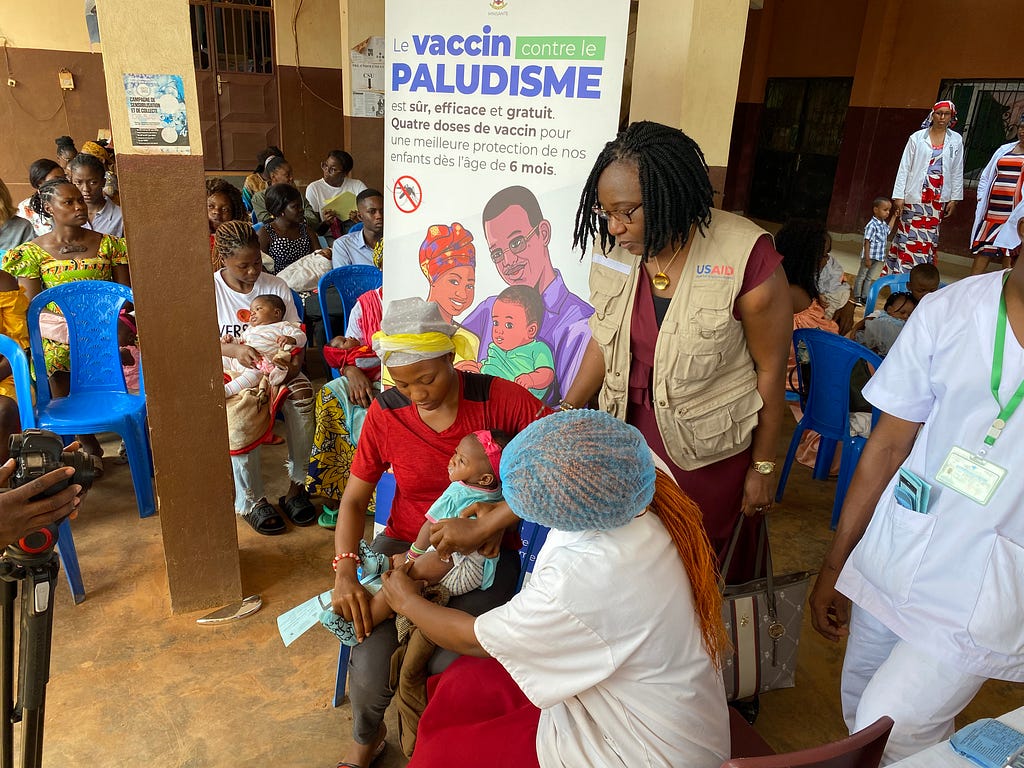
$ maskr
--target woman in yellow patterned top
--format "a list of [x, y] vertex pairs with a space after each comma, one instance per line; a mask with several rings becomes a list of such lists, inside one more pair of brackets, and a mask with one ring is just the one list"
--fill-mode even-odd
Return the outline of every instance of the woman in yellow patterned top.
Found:
[[[3, 258], [3, 270], [15, 276], [29, 301], [43, 289], [80, 280], [107, 280], [130, 286], [127, 252], [123, 239], [85, 229], [83, 225], [88, 222], [88, 211], [81, 192], [66, 179], [62, 178], [43, 183], [34, 202], [38, 213], [52, 220], [53, 231], [6, 252]], [[68, 374], [70, 362], [69, 348], [66, 342], [58, 340], [62, 334], [51, 332], [58, 339], [46, 338], [47, 331], [43, 330], [43, 346], [52, 394], [56, 397], [64, 396], [69, 392], [70, 380]], [[101, 457], [102, 451], [94, 436], [80, 436], [80, 440], [89, 454]], [[47, 308], [52, 312], [60, 312], [54, 304]]]

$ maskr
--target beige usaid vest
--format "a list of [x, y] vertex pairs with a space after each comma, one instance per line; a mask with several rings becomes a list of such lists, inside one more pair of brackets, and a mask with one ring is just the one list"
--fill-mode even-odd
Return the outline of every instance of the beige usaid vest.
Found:
[[[671, 458], [683, 470], [693, 470], [737, 454], [749, 446], [762, 401], [756, 389], [755, 366], [747, 346], [741, 322], [734, 318], [732, 312], [751, 250], [764, 231], [742, 217], [716, 210], [704, 237], [696, 233], [656, 343], [652, 394], [659, 431]], [[593, 336], [605, 356], [605, 375], [599, 406], [620, 419], [625, 419], [630, 358], [630, 327], [639, 276], [642, 258], [617, 247], [607, 256], [595, 253], [590, 275], [591, 303], [596, 311], [590, 320]]]

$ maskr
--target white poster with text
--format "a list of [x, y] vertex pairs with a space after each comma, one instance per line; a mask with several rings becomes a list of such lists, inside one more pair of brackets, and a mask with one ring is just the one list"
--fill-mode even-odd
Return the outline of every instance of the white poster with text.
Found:
[[588, 263], [572, 250], [572, 236], [580, 192], [598, 152], [615, 134], [619, 117], [629, 0], [596, 0], [553, 3], [540, 0], [438, 0], [430, 3], [390, 0], [386, 3], [385, 130], [385, 301], [416, 295], [438, 303], [444, 316], [458, 324], [473, 353], [457, 367], [518, 381], [547, 403], [557, 403], [575, 376], [589, 338]]

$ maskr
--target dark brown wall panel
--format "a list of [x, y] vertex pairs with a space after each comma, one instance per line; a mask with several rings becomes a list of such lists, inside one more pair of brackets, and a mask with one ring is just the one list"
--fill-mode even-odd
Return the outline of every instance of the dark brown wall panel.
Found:
[[[298, 68], [290, 66], [278, 66], [277, 73], [281, 121], [281, 147], [292, 166], [294, 175], [298, 184], [306, 184], [322, 176], [320, 165], [329, 150], [344, 148], [342, 101], [342, 71], [338, 69], [309, 67], [301, 68], [302, 79], [309, 88], [303, 88], [300, 82]], [[338, 107], [332, 108], [317, 96]]]
[[[16, 203], [32, 192], [27, 179], [28, 166], [37, 159], [44, 157], [56, 159], [55, 138], [60, 135], [71, 134], [79, 148], [86, 140], [95, 140], [99, 129], [109, 129], [110, 125], [101, 54], [30, 49], [7, 48], [10, 71], [18, 84], [12, 89], [0, 81], [0, 122], [3, 148], [0, 152], [0, 176], [11, 190]], [[76, 90], [63, 92], [63, 101], [57, 73], [62, 68], [68, 69], [74, 76]]]
[[347, 117], [349, 151], [353, 156], [355, 164], [353, 176], [360, 179], [370, 187], [378, 189], [386, 194], [387, 190], [383, 190], [384, 164], [384, 119]]
[[733, 211], [745, 211], [749, 205], [750, 190], [759, 134], [761, 117], [764, 107], [763, 103], [752, 103], [738, 102], [735, 111], [730, 146], [728, 172], [724, 186], [724, 198], [723, 209]]

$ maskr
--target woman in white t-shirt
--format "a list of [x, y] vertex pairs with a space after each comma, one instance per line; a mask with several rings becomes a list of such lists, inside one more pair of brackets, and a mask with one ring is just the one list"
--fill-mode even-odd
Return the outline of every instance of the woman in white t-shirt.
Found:
[[324, 211], [324, 203], [346, 192], [357, 195], [367, 187], [361, 180], [347, 178], [354, 165], [352, 155], [342, 150], [332, 150], [321, 165], [323, 177], [310, 183], [306, 188], [306, 199], [323, 221], [329, 223], [333, 229], [338, 228], [338, 236], [344, 233], [340, 229], [341, 219], [355, 220], [354, 210], [339, 218], [333, 210]]
[[[703, 529], [699, 509], [665, 473], [656, 472], [651, 451], [638, 430], [599, 410], [562, 411], [532, 423], [505, 447], [499, 471], [505, 501], [519, 517], [551, 527], [528, 584], [509, 602], [478, 617], [427, 602], [402, 567], [384, 574], [383, 590], [393, 610], [407, 617], [437, 644], [478, 659], [459, 659], [444, 673], [420, 722], [411, 768], [486, 763], [490, 766], [585, 766], [608, 765], [714, 768], [729, 756], [729, 728], [723, 681], [718, 665], [726, 642], [721, 619], [714, 553]], [[443, 527], [462, 521], [447, 521], [436, 526], [432, 539], [444, 557]]]
[[[239, 337], [249, 324], [249, 308], [253, 298], [270, 293], [281, 297], [286, 306], [285, 321], [299, 322], [292, 293], [285, 282], [276, 276], [263, 273], [261, 257], [257, 236], [249, 222], [230, 221], [219, 226], [215, 234], [214, 249], [223, 267], [214, 274], [219, 336]], [[281, 404], [287, 429], [289, 488], [287, 494], [279, 499], [281, 510], [295, 526], [306, 526], [315, 523], [317, 512], [304, 488], [304, 484], [313, 437], [313, 388], [307, 377], [300, 371], [302, 358], [300, 354], [293, 358], [292, 375], [287, 381], [289, 395]], [[235, 485], [235, 511], [260, 534], [273, 535], [285, 532], [286, 526], [280, 514], [264, 495], [260, 465], [261, 447], [257, 445], [246, 452], [231, 456]], [[247, 344], [222, 343], [221, 350], [224, 357], [233, 359], [248, 367], [254, 367], [261, 355]]]

